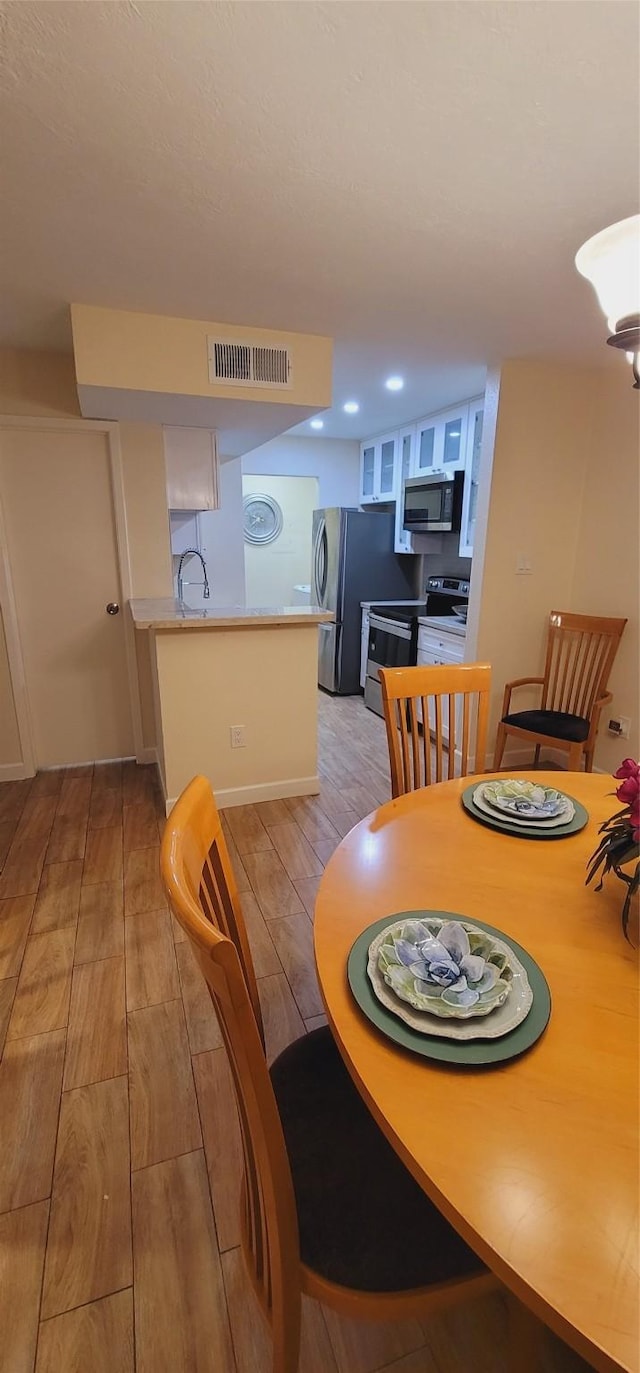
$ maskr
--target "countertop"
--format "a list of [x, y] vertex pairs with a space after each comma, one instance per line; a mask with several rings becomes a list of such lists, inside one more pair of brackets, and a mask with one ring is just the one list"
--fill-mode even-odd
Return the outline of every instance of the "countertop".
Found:
[[190, 608], [172, 598], [132, 599], [129, 604], [134, 625], [139, 630], [214, 629], [247, 628], [270, 626], [305, 626], [334, 621], [334, 614], [314, 605], [304, 605], [269, 607], [220, 606]]
[[417, 618], [419, 626], [426, 627], [430, 629], [443, 631], [447, 633], [452, 633], [462, 638], [466, 637], [466, 624], [462, 622], [460, 618], [451, 614], [450, 616], [431, 617], [427, 616]]

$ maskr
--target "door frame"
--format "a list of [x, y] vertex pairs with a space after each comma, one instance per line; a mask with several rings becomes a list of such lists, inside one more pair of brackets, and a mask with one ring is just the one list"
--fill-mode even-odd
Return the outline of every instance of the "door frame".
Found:
[[[155, 750], [144, 749], [135, 642], [135, 629], [127, 607], [132, 595], [132, 581], [119, 424], [115, 422], [28, 416], [14, 416], [1, 414], [0, 419], [0, 450], [3, 442], [3, 431], [19, 429], [47, 432], [91, 432], [104, 434], [107, 440], [114, 518], [116, 555], [125, 620], [125, 649], [129, 690], [129, 700], [136, 761], [141, 762], [155, 761]], [[6, 535], [6, 523], [0, 487], [0, 609], [3, 617], [10, 677], [14, 700], [21, 754], [21, 763], [0, 765], [0, 781], [16, 780], [35, 776], [35, 770], [32, 723], [13, 581]]]

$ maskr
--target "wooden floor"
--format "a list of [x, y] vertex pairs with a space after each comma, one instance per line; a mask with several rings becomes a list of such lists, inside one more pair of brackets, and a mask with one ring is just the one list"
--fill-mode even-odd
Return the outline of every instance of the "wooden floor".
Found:
[[[51, 772], [0, 787], [0, 1262], [0, 1369], [5, 1373], [199, 1373], [270, 1373], [269, 1342], [243, 1270], [238, 1231], [239, 1158], [236, 1123], [222, 1041], [201, 977], [166, 908], [157, 872], [163, 809], [152, 771], [129, 762]], [[319, 878], [340, 837], [389, 794], [384, 726], [358, 699], [320, 697], [320, 797], [279, 801], [229, 810], [224, 822], [248, 922], [271, 1056], [323, 1019], [312, 956], [312, 915]], [[428, 1324], [358, 1325], [306, 1302], [300, 1373], [518, 1373], [507, 1355], [504, 1303], [496, 1297]], [[544, 1354], [546, 1370], [579, 1370], [587, 1366], [549, 1337]]]

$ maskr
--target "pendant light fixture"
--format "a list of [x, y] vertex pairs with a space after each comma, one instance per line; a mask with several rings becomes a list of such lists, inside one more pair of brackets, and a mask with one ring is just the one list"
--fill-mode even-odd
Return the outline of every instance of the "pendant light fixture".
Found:
[[635, 388], [640, 390], [640, 215], [634, 215], [606, 228], [588, 240], [579, 250], [575, 260], [577, 269], [593, 285], [612, 332], [607, 341], [609, 345], [623, 349], [632, 365]]

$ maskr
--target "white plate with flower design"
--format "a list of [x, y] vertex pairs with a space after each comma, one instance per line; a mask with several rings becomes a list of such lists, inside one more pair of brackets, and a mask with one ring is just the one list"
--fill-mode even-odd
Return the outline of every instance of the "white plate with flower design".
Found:
[[387, 1008], [413, 1028], [424, 1034], [461, 1040], [498, 1038], [513, 1029], [525, 1019], [533, 1003], [533, 995], [525, 969], [507, 943], [465, 921], [433, 919], [396, 921], [376, 936], [369, 947], [367, 972], [377, 998]]
[[493, 779], [479, 785], [473, 795], [474, 803], [488, 814], [500, 815], [511, 823], [527, 825], [533, 822], [538, 826], [553, 827], [570, 823], [575, 813], [575, 808], [570, 798], [555, 788], [544, 786], [526, 779]]

